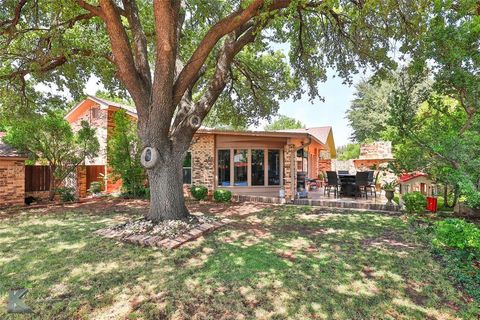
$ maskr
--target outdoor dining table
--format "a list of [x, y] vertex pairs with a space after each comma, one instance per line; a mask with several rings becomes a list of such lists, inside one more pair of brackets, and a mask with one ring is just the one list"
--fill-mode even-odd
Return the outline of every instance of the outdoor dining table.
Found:
[[338, 174], [341, 184], [341, 194], [347, 196], [355, 196], [355, 191], [356, 193], [355, 187], [355, 183], [356, 175], [348, 174]]

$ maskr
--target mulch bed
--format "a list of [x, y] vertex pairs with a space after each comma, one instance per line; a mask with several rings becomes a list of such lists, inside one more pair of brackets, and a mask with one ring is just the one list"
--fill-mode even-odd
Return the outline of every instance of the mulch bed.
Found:
[[117, 225], [95, 231], [95, 234], [108, 238], [114, 239], [129, 243], [138, 244], [144, 246], [155, 247], [167, 249], [173, 249], [177, 248], [185, 243], [193, 240], [225, 225], [233, 220], [225, 219], [218, 220], [217, 218], [209, 216], [195, 216], [186, 220], [167, 220], [156, 224], [143, 218], [133, 220]]

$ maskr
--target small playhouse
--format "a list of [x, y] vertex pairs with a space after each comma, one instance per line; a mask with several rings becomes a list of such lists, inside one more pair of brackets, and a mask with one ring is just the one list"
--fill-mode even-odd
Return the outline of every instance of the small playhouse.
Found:
[[410, 192], [417, 191], [421, 192], [423, 194], [428, 197], [437, 195], [438, 191], [437, 186], [432, 180], [430, 180], [427, 174], [419, 172], [414, 173], [409, 173], [400, 175], [399, 180], [400, 194], [402, 195]]

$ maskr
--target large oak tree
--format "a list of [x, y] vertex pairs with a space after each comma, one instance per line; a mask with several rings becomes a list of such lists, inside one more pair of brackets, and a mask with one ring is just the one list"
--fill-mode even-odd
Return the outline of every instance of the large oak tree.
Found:
[[326, 80], [326, 70], [331, 67], [348, 82], [351, 75], [366, 67], [379, 69], [393, 65], [387, 54], [397, 47], [408, 52], [407, 37], [421, 31], [425, 5], [423, 1], [381, 0], [207, 0], [38, 0], [5, 0], [0, 10], [0, 75], [3, 112], [15, 112], [19, 106], [30, 105], [37, 95], [36, 83], [54, 84], [60, 89], [67, 89], [76, 98], [80, 98], [86, 80], [94, 73], [108, 90], [125, 90], [137, 108], [139, 134], [143, 144], [159, 154], [157, 161], [147, 170], [151, 189], [151, 207], [147, 217], [153, 220], [184, 218], [188, 215], [183, 198], [181, 172], [182, 160], [197, 129], [214, 105], [217, 114], [233, 114], [255, 119], [277, 112], [279, 100], [308, 94], [312, 100], [318, 96], [317, 83]]

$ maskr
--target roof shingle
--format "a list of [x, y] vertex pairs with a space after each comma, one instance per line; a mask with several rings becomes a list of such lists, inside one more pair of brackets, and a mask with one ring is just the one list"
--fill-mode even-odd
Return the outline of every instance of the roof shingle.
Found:
[[330, 131], [331, 133], [332, 127], [330, 126], [326, 126], [324, 127], [316, 127], [308, 128], [292, 129], [276, 130], [274, 131], [283, 132], [287, 132], [306, 133], [310, 134], [313, 136], [324, 144], [326, 144]]
[[3, 138], [6, 134], [4, 132], [0, 132], [0, 158], [26, 158], [26, 156], [18, 151], [14, 148], [10, 146], [3, 142]]

